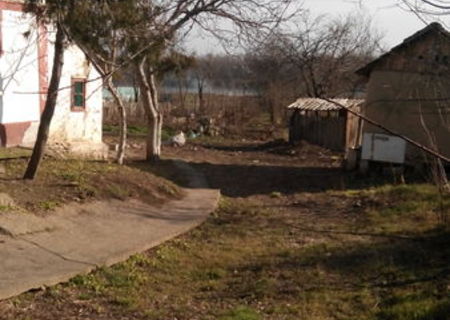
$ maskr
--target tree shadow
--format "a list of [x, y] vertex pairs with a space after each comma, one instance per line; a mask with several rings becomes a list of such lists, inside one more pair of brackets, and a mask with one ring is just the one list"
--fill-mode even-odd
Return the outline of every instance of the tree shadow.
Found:
[[432, 234], [419, 235], [415, 237], [403, 238], [388, 236], [382, 241], [372, 241], [360, 244], [352, 243], [341, 247], [326, 249], [322, 252], [304, 256], [303, 259], [308, 260], [310, 264], [319, 265], [331, 272], [336, 272], [347, 276], [358, 275], [358, 281], [363, 281], [367, 285], [374, 287], [389, 287], [404, 286], [423, 282], [450, 278], [450, 268], [448, 264], [450, 260], [450, 232], [437, 232]]
[[[436, 320], [447, 320], [450, 313], [450, 231], [436, 231], [432, 233], [418, 235], [417, 238], [405, 239], [386, 238], [369, 241], [357, 241], [338, 244], [317, 244], [313, 246], [283, 251], [278, 254], [249, 259], [247, 263], [242, 263], [229, 267], [237, 274], [242, 274], [254, 280], [246, 282], [246, 287], [241, 289], [244, 293], [265, 295], [270, 293], [263, 290], [255, 293], [255, 283], [270, 276], [270, 282], [274, 284], [270, 290], [278, 290], [270, 294], [296, 296], [315, 293], [340, 301], [342, 295], [342, 303], [346, 304], [347, 294], [366, 295], [370, 292], [378, 301], [373, 314], [375, 319], [384, 320], [399, 319]], [[226, 296], [226, 291], [219, 294]], [[334, 236], [333, 230], [329, 235]]]
[[[220, 189], [222, 194], [229, 197], [246, 197], [254, 195], [269, 195], [273, 193], [292, 194], [303, 192], [314, 193], [335, 190], [360, 189], [378, 185], [390, 184], [394, 182], [392, 178], [387, 176], [361, 177], [354, 173], [349, 173], [335, 167], [299, 167], [264, 165], [230, 164], [220, 164], [189, 162], [181, 160], [177, 161], [190, 166], [204, 175], [210, 187], [216, 189]], [[130, 165], [170, 180], [183, 187], [190, 188], [188, 176], [173, 164], [173, 160], [162, 160], [151, 165], [144, 161], [133, 161]]]
[[294, 145], [282, 139], [278, 139], [261, 143], [256, 142], [242, 143], [234, 145], [226, 145], [218, 143], [202, 143], [200, 144], [203, 148], [211, 150], [230, 152], [262, 152], [280, 155], [289, 155], [293, 157], [297, 156], [297, 152], [305, 154], [323, 153], [331, 156], [336, 155], [341, 155], [341, 153], [325, 149], [319, 146], [310, 144], [302, 141]]

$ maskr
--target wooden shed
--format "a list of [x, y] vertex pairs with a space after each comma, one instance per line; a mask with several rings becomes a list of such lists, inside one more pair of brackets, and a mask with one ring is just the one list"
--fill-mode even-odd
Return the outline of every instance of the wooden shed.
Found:
[[[287, 107], [291, 113], [289, 131], [289, 139], [291, 143], [303, 140], [336, 151], [345, 151], [349, 148], [354, 148], [360, 146], [361, 134], [361, 121], [345, 109], [334, 103], [323, 99], [315, 98], [301, 98]], [[333, 99], [333, 101], [359, 112], [363, 100], [349, 99]]]

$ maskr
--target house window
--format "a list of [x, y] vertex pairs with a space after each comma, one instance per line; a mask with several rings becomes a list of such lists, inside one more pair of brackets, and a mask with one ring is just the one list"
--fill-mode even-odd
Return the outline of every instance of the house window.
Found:
[[84, 111], [86, 107], [86, 79], [72, 79], [72, 89], [71, 98], [72, 102], [71, 103], [71, 107], [72, 111]]

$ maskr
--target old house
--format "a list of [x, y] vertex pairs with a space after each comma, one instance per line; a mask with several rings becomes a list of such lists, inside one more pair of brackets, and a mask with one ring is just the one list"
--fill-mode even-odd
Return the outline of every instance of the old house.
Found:
[[[35, 140], [39, 123], [40, 115], [45, 105], [46, 93], [52, 67], [53, 55], [53, 49], [52, 40], [55, 34], [50, 27], [38, 22], [34, 16], [24, 12], [24, 1], [0, 0], [0, 142], [2, 146], [32, 146]], [[56, 110], [50, 130], [49, 144], [59, 145], [75, 153], [98, 157], [103, 155], [108, 149], [102, 142], [102, 81], [98, 73], [88, 62], [85, 56], [80, 49], [74, 46], [69, 46], [65, 52], [65, 58]]]
[[[289, 131], [289, 139], [291, 143], [302, 140], [336, 151], [344, 151], [359, 144], [361, 123], [360, 119], [356, 117], [337, 104], [318, 98], [301, 98], [287, 107], [291, 113]], [[346, 107], [359, 112], [363, 100], [351, 99], [334, 99], [334, 101]]]
[[[368, 78], [366, 101], [363, 110], [364, 115], [382, 125], [398, 133], [406, 136], [426, 146], [438, 150], [446, 156], [450, 156], [450, 69], [450, 33], [437, 23], [433, 23], [405, 40], [393, 49], [356, 72]], [[370, 160], [393, 163], [415, 163], [424, 159], [424, 154], [418, 148], [406, 143], [403, 139], [387, 134], [384, 130], [369, 124], [365, 122], [363, 129], [362, 159], [364, 163]]]

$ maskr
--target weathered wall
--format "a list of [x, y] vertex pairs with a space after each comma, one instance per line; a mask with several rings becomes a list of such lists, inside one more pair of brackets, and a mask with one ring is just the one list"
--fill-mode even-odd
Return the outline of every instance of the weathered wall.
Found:
[[314, 111], [301, 112], [297, 111], [293, 113], [290, 122], [290, 142], [294, 142], [304, 140], [335, 151], [344, 151], [346, 148], [346, 143], [347, 139], [346, 134], [347, 119], [345, 110], [341, 112], [335, 111], [330, 112], [324, 111], [320, 112]]
[[24, 16], [22, 12], [2, 10], [2, 43], [3, 53], [0, 59], [0, 84], [1, 88], [0, 105], [0, 122], [4, 124], [33, 121], [39, 120], [39, 82], [38, 64], [37, 29], [30, 27], [32, 18], [28, 15]]
[[[0, 0], [1, 44], [3, 51], [0, 60], [0, 137], [2, 145], [32, 145], [36, 137], [40, 113], [45, 102], [45, 94], [52, 69], [54, 32], [47, 33], [43, 26], [38, 26], [34, 17], [21, 11], [20, 5], [11, 6], [9, 2]], [[76, 46], [70, 46], [65, 53], [65, 58], [56, 110], [50, 130], [50, 143], [60, 143], [65, 145], [77, 144], [76, 148], [80, 149], [80, 144], [92, 149], [92, 146], [104, 149], [102, 143], [102, 82], [96, 70], [89, 65], [83, 53]], [[71, 110], [71, 86], [72, 78], [87, 78], [86, 99], [86, 110], [76, 112]]]
[[[350, 148], [356, 148], [360, 146], [361, 146], [361, 138], [362, 120], [358, 117], [349, 112], [347, 112], [347, 116], [346, 137], [346, 151]], [[361, 112], [361, 108], [359, 104], [358, 106], [352, 108], [353, 111], [357, 112]]]
[[[407, 136], [429, 147], [433, 147], [430, 138], [435, 140], [440, 151], [450, 157], [450, 97], [449, 93], [450, 83], [449, 71], [450, 61], [450, 42], [448, 38], [441, 35], [432, 34], [416, 44], [384, 60], [372, 71], [368, 85], [367, 99], [364, 108], [364, 112], [367, 116], [390, 129]], [[407, 161], [415, 161], [423, 158], [423, 154], [409, 144], [406, 153]], [[385, 131], [365, 123], [363, 131], [381, 133]]]
[[[54, 118], [52, 122], [50, 139], [53, 141], [64, 142], [87, 142], [100, 143], [102, 140], [102, 102], [103, 104], [102, 82], [97, 71], [86, 60], [83, 53], [77, 48], [73, 46], [65, 51], [65, 61], [62, 74], [60, 86], [62, 89], [59, 93]], [[88, 81], [86, 85], [86, 107], [84, 111], [71, 111], [71, 91], [70, 89], [72, 78], [86, 78]], [[49, 51], [49, 56], [53, 57], [53, 47]], [[49, 71], [52, 67], [52, 62], [49, 58]]]
[[[437, 142], [438, 149], [446, 155], [450, 157], [450, 108], [448, 90], [450, 86], [450, 78], [436, 75], [415, 73], [384, 71], [374, 71], [369, 82], [368, 93], [365, 109], [365, 113], [369, 118], [374, 120], [388, 128], [430, 147], [434, 147], [430, 142], [430, 138]], [[413, 161], [418, 157], [422, 158], [422, 153], [409, 144], [406, 152], [407, 160]], [[382, 129], [366, 124], [363, 132], [385, 133]]]

